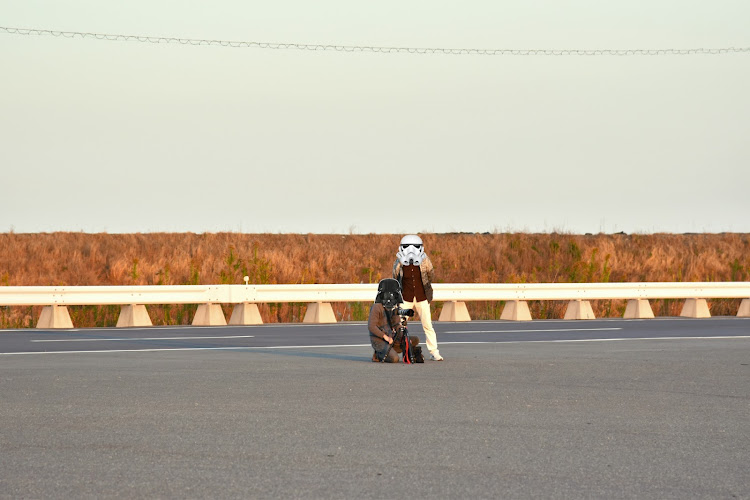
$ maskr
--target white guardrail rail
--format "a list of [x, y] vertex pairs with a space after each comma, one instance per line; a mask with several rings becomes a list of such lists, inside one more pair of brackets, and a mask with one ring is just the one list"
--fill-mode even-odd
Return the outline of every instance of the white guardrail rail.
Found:
[[[95, 305], [122, 305], [117, 327], [148, 326], [152, 324], [145, 306], [157, 304], [199, 304], [192, 325], [227, 325], [221, 304], [235, 304], [229, 324], [240, 325], [263, 324], [257, 304], [291, 302], [308, 304], [303, 322], [320, 323], [334, 323], [336, 319], [331, 306], [332, 302], [373, 302], [378, 284], [318, 284], [248, 285], [164, 285], [140, 286], [0, 286], [0, 306], [44, 306], [36, 328], [73, 328], [66, 306]], [[527, 301], [536, 300], [569, 301], [564, 319], [595, 319], [589, 300], [624, 299], [628, 301], [624, 318], [654, 318], [648, 299], [685, 299], [681, 316], [698, 318], [711, 316], [706, 299], [743, 298], [736, 316], [750, 317], [750, 282], [643, 282], [638, 283], [560, 283], [504, 284], [441, 283], [433, 285], [435, 302], [444, 302], [438, 321], [470, 321], [465, 301], [506, 301], [501, 319], [520, 321], [532, 320]]]

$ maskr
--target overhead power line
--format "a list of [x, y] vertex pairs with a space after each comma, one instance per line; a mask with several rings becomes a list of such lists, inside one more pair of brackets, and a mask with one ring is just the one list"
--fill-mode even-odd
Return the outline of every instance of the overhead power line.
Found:
[[418, 47], [391, 47], [387, 46], [291, 43], [181, 38], [174, 37], [116, 34], [52, 30], [32, 28], [0, 27], [0, 32], [18, 35], [47, 36], [158, 44], [171, 43], [196, 46], [215, 46], [239, 48], [250, 48], [286, 50], [391, 53], [454, 55], [527, 56], [652, 56], [675, 55], [695, 55], [699, 54], [712, 55], [738, 53], [750, 53], [750, 47], [702, 48], [677, 49], [671, 48], [643, 49], [497, 49]]

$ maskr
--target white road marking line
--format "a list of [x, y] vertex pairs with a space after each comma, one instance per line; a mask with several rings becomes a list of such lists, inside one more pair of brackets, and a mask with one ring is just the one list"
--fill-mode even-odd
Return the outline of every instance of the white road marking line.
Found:
[[[110, 350], [70, 351], [13, 352], [0, 353], [0, 356], [50, 354], [80, 354], [113, 353], [157, 352], [170, 351], [242, 351], [282, 349], [307, 349], [326, 348], [371, 347], [371, 344], [338, 344], [336, 345], [315, 345], [275, 346], [265, 346], [194, 348], [169, 348], [147, 349]], [[706, 340], [729, 339], [750, 339], [750, 336], [715, 336], [711, 337], [661, 337], [621, 338], [554, 340], [518, 341], [468, 341], [440, 342], [441, 345], [448, 344], [513, 344], [536, 343], [567, 343], [624, 341], [643, 340]]]
[[[358, 321], [348, 321], [343, 323], [329, 324], [293, 323], [277, 323], [254, 325], [227, 325], [231, 328], [292, 328], [325, 327], [343, 328], [353, 324], [358, 325], [366, 324], [366, 322]], [[651, 322], [689, 322], [693, 320], [688, 318], [663, 316], [646, 319], [600, 318], [585, 321], [604, 322], [616, 322], [629, 323], [646, 321]], [[19, 328], [0, 329], [0, 332], [20, 333], [32, 330], [47, 332], [67, 332], [80, 331], [91, 332], [112, 330], [112, 327], [53, 329]], [[221, 328], [188, 325], [166, 326], [157, 325], [149, 327], [126, 327], [127, 331], [144, 330], [157, 330], [198, 328]], [[750, 318], [728, 316], [724, 317], [716, 316], [708, 319], [701, 318], [697, 321], [750, 321]], [[542, 322], [546, 324], [557, 323], [569, 323], [579, 320], [548, 320], [533, 320], [537, 322]], [[476, 323], [496, 323], [492, 320], [475, 320]], [[459, 324], [463, 322], [439, 322], [446, 324]], [[444, 333], [466, 333], [453, 330]], [[489, 330], [490, 333], [500, 332], [495, 330]]]
[[167, 348], [145, 349], [94, 350], [76, 351], [51, 351], [29, 352], [18, 352], [0, 353], [0, 356], [19, 355], [50, 354], [77, 354], [100, 353], [122, 353], [145, 352], [182, 351], [217, 351], [269, 349], [296, 349], [319, 348], [356, 347], [371, 347], [371, 344], [343, 344], [341, 345], [333, 345], [285, 346], [266, 346], [222, 347], [198, 348]]
[[459, 333], [515, 333], [538, 332], [571, 332], [594, 331], [606, 331], [621, 330], [624, 328], [618, 327], [607, 327], [605, 328], [585, 328], [563, 329], [526, 329], [504, 330], [457, 330], [447, 331], [443, 333], [450, 333], [454, 334]]
[[548, 340], [532, 340], [510, 341], [457, 341], [439, 342], [440, 345], [447, 344], [514, 344], [537, 343], [571, 343], [594, 342], [628, 341], [635, 340], [703, 340], [726, 339], [750, 339], [750, 336], [698, 336], [694, 337], [653, 337], [613, 338], [591, 339], [570, 339]]
[[253, 338], [253, 335], [245, 335], [243, 336], [216, 336], [194, 337], [172, 337], [150, 338], [139, 338], [135, 337], [131, 338], [84, 338], [62, 339], [32, 339], [31, 342], [87, 342], [110, 341], [130, 341], [153, 340], [192, 340], [215, 339], [249, 338]]
[[[167, 330], [202, 329], [225, 328], [259, 329], [274, 328], [332, 328], [341, 328], [349, 326], [352, 324], [366, 324], [366, 322], [343, 322], [341, 323], [324, 323], [320, 324], [304, 323], [276, 323], [253, 325], [200, 326], [188, 325], [164, 326], [159, 325], [147, 327], [123, 327], [123, 331], [132, 331], [149, 330], [156, 331]], [[0, 332], [23, 333], [31, 331], [40, 332], [89, 332], [110, 331], [114, 329], [120, 330], [120, 328], [112, 327], [93, 327], [89, 328], [62, 328], [58, 329], [44, 328], [22, 328], [0, 329]]]

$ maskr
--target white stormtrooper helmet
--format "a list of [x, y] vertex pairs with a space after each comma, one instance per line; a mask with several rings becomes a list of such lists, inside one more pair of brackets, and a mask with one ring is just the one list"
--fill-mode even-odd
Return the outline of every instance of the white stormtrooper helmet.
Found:
[[399, 250], [396, 255], [402, 265], [420, 265], [422, 261], [426, 256], [423, 243], [420, 237], [416, 235], [406, 235], [401, 240]]

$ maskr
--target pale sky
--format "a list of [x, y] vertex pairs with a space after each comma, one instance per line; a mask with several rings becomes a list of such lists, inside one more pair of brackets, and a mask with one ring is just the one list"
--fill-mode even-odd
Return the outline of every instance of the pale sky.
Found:
[[[16, 35], [0, 31], [0, 231], [169, 232], [375, 233], [520, 231], [539, 232], [750, 232], [750, 53], [642, 56], [522, 56], [426, 55], [232, 48]], [[750, 47], [750, 3], [746, 0], [647, 0], [382, 1], [376, 2], [322, 1], [54, 0], [3, 0], [0, 4], [0, 27], [223, 40], [369, 46], [507, 49], [674, 49]]]

